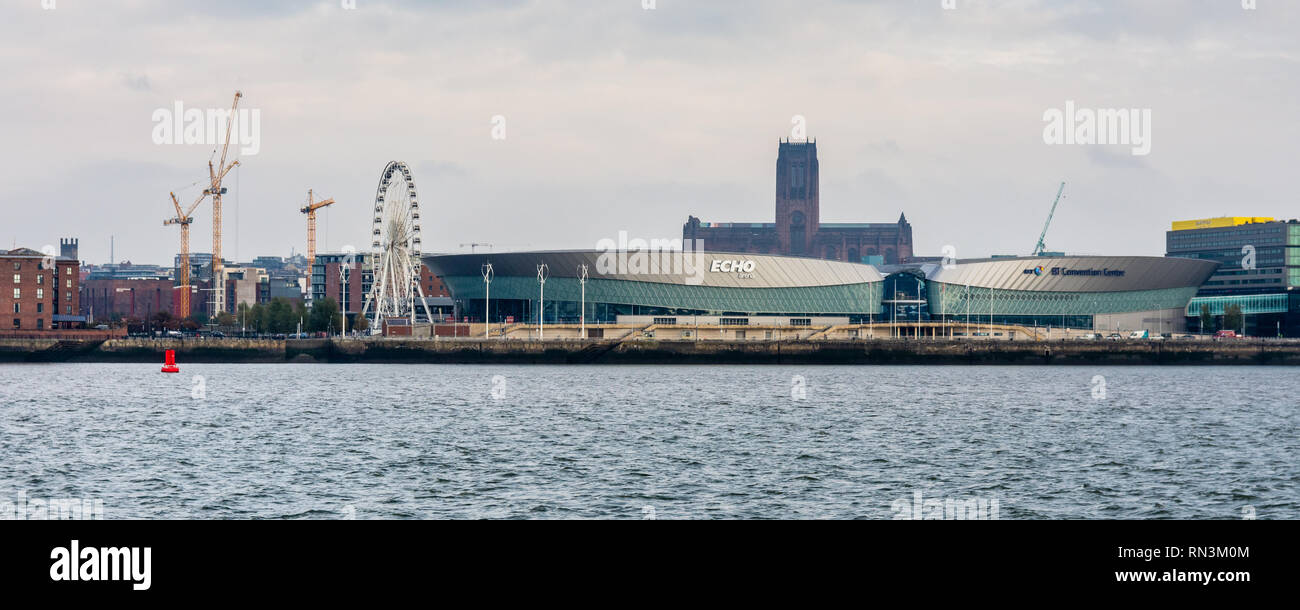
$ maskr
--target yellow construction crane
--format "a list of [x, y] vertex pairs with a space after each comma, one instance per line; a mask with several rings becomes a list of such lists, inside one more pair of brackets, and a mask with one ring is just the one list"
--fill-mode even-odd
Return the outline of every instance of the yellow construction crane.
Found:
[[309, 266], [309, 271], [314, 262], [316, 251], [316, 214], [317, 210], [335, 203], [335, 200], [332, 198], [321, 201], [314, 201], [314, 196], [313, 191], [309, 188], [309, 194], [306, 206], [302, 207], [299, 211], [307, 215], [307, 255]]
[[164, 221], [164, 226], [177, 224], [181, 226], [181, 247], [180, 251], [181, 259], [179, 274], [181, 293], [177, 312], [181, 318], [188, 318], [190, 314], [190, 297], [191, 293], [190, 278], [190, 258], [189, 235], [190, 224], [194, 221], [192, 214], [208, 193], [202, 194], [187, 210], [183, 211], [174, 192], [170, 194], [176, 213], [175, 217]]
[[235, 160], [227, 167], [226, 160], [230, 139], [232, 122], [237, 113], [237, 109], [242, 92], [236, 90], [230, 114], [227, 118], [224, 144], [219, 163], [215, 168], [210, 158], [209, 163], [209, 172], [210, 184], [203, 194], [212, 196], [213, 218], [212, 273], [212, 283], [214, 299], [214, 314], [225, 310], [225, 291], [220, 281], [224, 276], [224, 266], [222, 260], [222, 217], [221, 196], [228, 191], [222, 185], [222, 181], [231, 169], [239, 165], [239, 161]]

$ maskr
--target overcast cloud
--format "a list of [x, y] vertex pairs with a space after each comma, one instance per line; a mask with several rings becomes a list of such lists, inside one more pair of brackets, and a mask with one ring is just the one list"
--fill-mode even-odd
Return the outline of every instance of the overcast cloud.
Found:
[[[321, 215], [320, 250], [369, 246], [369, 211], [379, 173], [389, 159], [409, 162], [423, 201], [425, 251], [455, 252], [466, 242], [495, 243], [498, 250], [588, 247], [623, 230], [642, 237], [679, 237], [688, 213], [709, 221], [772, 221], [776, 142], [789, 134], [792, 115], [803, 115], [820, 151], [823, 221], [892, 222], [904, 211], [913, 224], [918, 254], [937, 255], [949, 243], [964, 257], [1031, 251], [1060, 180], [1069, 183], [1047, 245], [1075, 253], [1161, 255], [1170, 220], [1219, 215], [1300, 216], [1293, 184], [1300, 137], [1300, 1], [1262, 0], [1246, 11], [1239, 0], [1143, 0], [1121, 1], [956, 0], [957, 9], [943, 10], [941, 0], [659, 0], [647, 11], [639, 0], [356, 1], [355, 11], [333, 1], [56, 0], [53, 11], [37, 0], [5, 0], [0, 6], [0, 134], [0, 248], [57, 244], [58, 237], [79, 236], [83, 260], [107, 263], [111, 233], [119, 260], [169, 264], [179, 245], [167, 194], [176, 189], [186, 202], [196, 197], [212, 147], [155, 145], [151, 113], [181, 100], [187, 107], [226, 108], [236, 88], [244, 92], [243, 107], [261, 111], [261, 149], [227, 180], [225, 253], [241, 261], [305, 248], [305, 222], [298, 211], [309, 189], [340, 202]], [[1152, 152], [1134, 157], [1127, 146], [1049, 146], [1043, 142], [1043, 113], [1068, 101], [1085, 108], [1141, 108], [1152, 110]], [[197, 211], [192, 249], [210, 250], [210, 208]], [[492, 116], [506, 116], [507, 139], [491, 139]]]

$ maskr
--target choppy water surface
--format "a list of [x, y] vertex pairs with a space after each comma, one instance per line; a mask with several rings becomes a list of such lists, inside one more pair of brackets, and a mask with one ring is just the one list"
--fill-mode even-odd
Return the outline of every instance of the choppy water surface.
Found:
[[160, 375], [157, 365], [0, 365], [0, 502], [42, 497], [103, 499], [106, 518], [640, 518], [651, 512], [658, 518], [894, 518], [893, 502], [914, 497], [998, 500], [1001, 518], [1240, 518], [1244, 507], [1253, 507], [1259, 518], [1300, 518], [1297, 429], [1300, 375], [1288, 368], [721, 366], [183, 365], [181, 375]]

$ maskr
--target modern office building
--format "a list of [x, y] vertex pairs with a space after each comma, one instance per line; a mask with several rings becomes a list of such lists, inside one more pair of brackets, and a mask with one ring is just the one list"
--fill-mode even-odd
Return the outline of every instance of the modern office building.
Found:
[[128, 260], [121, 263], [98, 265], [86, 265], [83, 269], [86, 273], [86, 280], [117, 280], [140, 279], [173, 279], [173, 269], [156, 265], [144, 265], [134, 264]]
[[373, 253], [318, 253], [314, 261], [310, 283], [311, 299], [313, 303], [326, 298], [332, 299], [340, 305], [340, 310], [350, 314], [360, 313], [363, 309], [365, 296], [370, 293], [373, 281]]
[[704, 222], [694, 216], [689, 217], [683, 228], [683, 241], [700, 240], [697, 249], [720, 252], [801, 256], [847, 262], [879, 264], [906, 261], [912, 256], [912, 230], [903, 213], [894, 223], [821, 223], [820, 203], [819, 164], [815, 142], [780, 142], [776, 168], [775, 223], [726, 223]]
[[1198, 330], [1214, 330], [1199, 328], [1202, 305], [1216, 318], [1215, 329], [1221, 328], [1223, 315], [1228, 306], [1237, 305], [1242, 309], [1245, 334], [1256, 336], [1300, 336], [1300, 220], [1279, 221], [1265, 217], [1222, 217], [1174, 222], [1166, 235], [1166, 256], [1218, 262], [1220, 266], [1203, 285], [1185, 311], [1189, 327]]
[[[897, 321], [964, 322], [1081, 329], [1174, 332], [1184, 330], [1183, 310], [1217, 263], [1156, 257], [1022, 257], [960, 261], [950, 265], [932, 263], [886, 266], [882, 269], [871, 265], [795, 257], [722, 253], [561, 251], [425, 256], [425, 264], [445, 281], [462, 315], [484, 321], [484, 264], [493, 264], [489, 322], [535, 322], [540, 309], [548, 323], [577, 323], [585, 290], [585, 320], [590, 323], [613, 323], [633, 317], [680, 323], [684, 317], [704, 316], [724, 324], [808, 325], [813, 317], [842, 324]], [[543, 288], [536, 267], [545, 263], [549, 274]], [[585, 284], [579, 280], [581, 265], [587, 265], [588, 278]]]

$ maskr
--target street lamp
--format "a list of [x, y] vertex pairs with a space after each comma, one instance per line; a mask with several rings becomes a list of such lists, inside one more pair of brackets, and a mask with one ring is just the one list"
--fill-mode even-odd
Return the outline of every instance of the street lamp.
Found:
[[546, 280], [549, 276], [549, 269], [547, 264], [544, 263], [537, 265], [537, 275], [539, 283], [539, 298], [538, 319], [539, 339], [544, 339], [544, 285]]
[[579, 268], [578, 278], [580, 283], [581, 289], [580, 329], [580, 336], [583, 340], [587, 338], [585, 331], [585, 284], [588, 278], [588, 266], [582, 263]]
[[490, 338], [490, 283], [494, 276], [494, 271], [492, 263], [488, 262], [482, 266], [481, 271], [485, 285], [485, 309], [484, 313], [485, 329], [485, 338]]
[[342, 323], [342, 330], [340, 338], [345, 338], [347, 334], [347, 304], [348, 278], [351, 264], [345, 261], [340, 264], [339, 269], [339, 274], [341, 283], [340, 288], [340, 305], [339, 305]]

